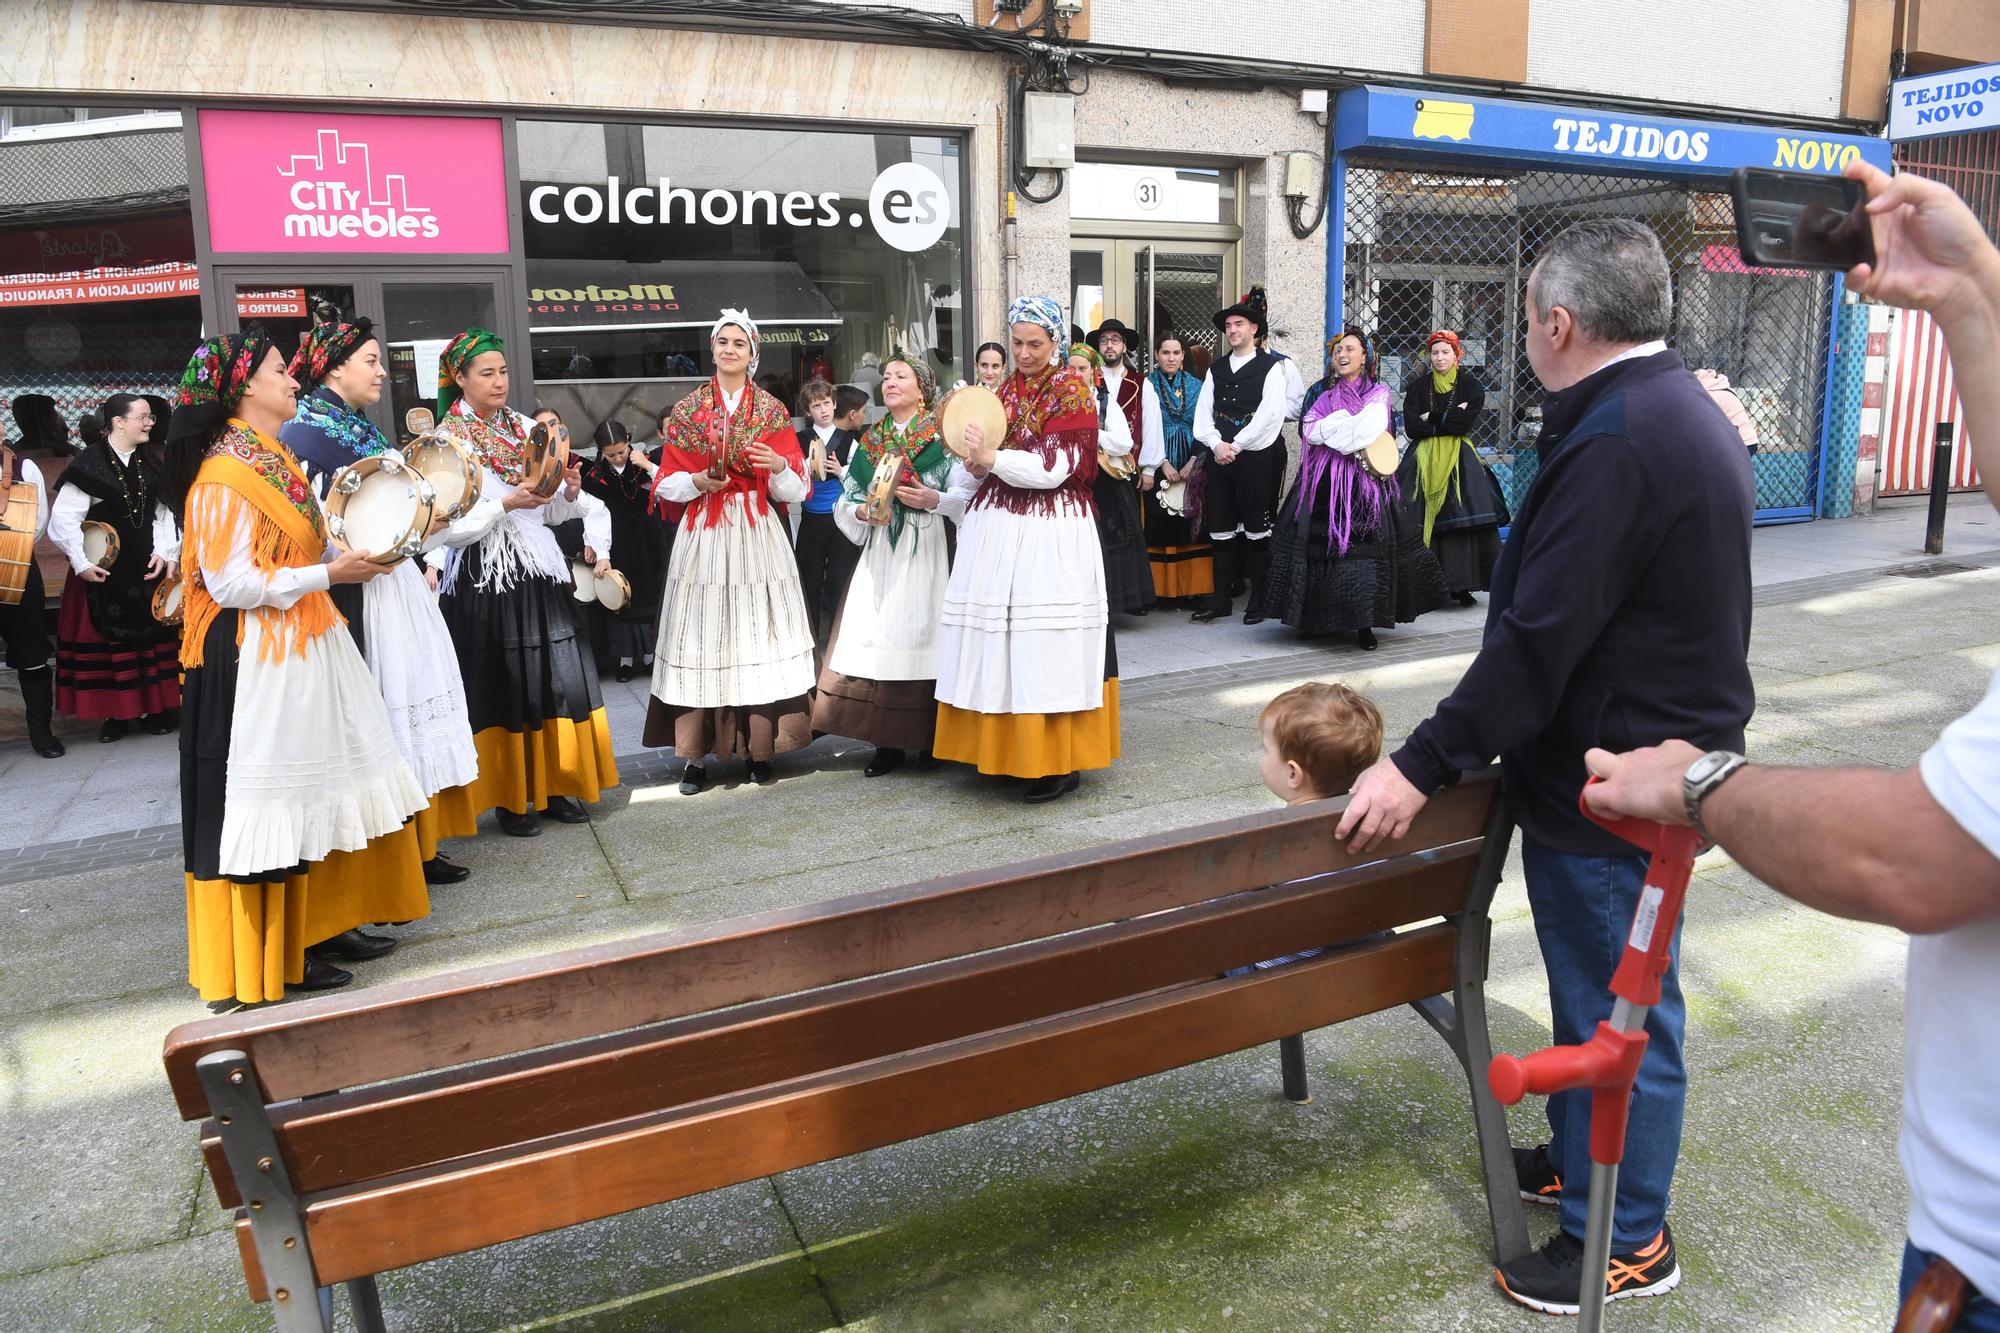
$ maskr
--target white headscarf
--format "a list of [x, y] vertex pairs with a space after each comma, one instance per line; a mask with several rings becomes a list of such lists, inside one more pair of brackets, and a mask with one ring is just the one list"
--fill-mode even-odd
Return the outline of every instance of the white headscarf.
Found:
[[757, 372], [760, 358], [760, 334], [756, 324], [745, 310], [724, 308], [711, 329], [711, 342], [724, 328], [732, 325], [741, 329], [749, 338], [751, 345], [751, 353], [747, 374], [753, 378]]

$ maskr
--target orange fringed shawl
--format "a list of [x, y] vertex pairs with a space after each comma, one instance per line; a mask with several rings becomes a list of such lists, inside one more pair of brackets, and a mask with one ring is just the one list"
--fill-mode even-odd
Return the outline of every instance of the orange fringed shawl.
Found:
[[[188, 497], [182, 554], [184, 613], [180, 661], [184, 668], [202, 667], [206, 634], [221, 609], [205, 586], [202, 570], [224, 567], [241, 523], [250, 522], [250, 551], [255, 568], [266, 574], [320, 563], [325, 546], [323, 519], [299, 463], [281, 443], [233, 417], [202, 463]], [[289, 652], [302, 656], [307, 643], [344, 621], [325, 591], [312, 591], [286, 610], [265, 606], [246, 613], [257, 616], [265, 628], [259, 660], [270, 660]], [[243, 627], [239, 623], [237, 643], [243, 642]]]

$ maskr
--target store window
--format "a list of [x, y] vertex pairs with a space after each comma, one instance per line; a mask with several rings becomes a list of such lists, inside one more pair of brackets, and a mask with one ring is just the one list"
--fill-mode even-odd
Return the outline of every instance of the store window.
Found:
[[707, 379], [709, 328], [723, 307], [747, 309], [762, 331], [759, 383], [796, 411], [799, 388], [815, 376], [879, 391], [879, 362], [894, 351], [923, 356], [945, 383], [965, 375], [973, 339], [963, 325], [964, 248], [961, 213], [961, 142], [951, 136], [523, 120], [518, 127], [531, 351], [537, 396], [583, 432], [616, 415], [642, 439], [654, 437], [660, 412]]
[[170, 396], [202, 329], [186, 159], [178, 115], [120, 107], [17, 107], [7, 107], [0, 134], [0, 425], [31, 456], [60, 460], [83, 441], [83, 419], [117, 391]]

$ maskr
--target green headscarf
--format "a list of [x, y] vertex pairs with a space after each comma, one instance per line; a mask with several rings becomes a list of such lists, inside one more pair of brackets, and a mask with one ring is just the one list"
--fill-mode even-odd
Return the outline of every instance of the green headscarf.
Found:
[[505, 343], [498, 335], [489, 330], [473, 327], [456, 336], [446, 347], [440, 357], [436, 413], [442, 418], [463, 395], [454, 377], [476, 357], [487, 352], [505, 352]]

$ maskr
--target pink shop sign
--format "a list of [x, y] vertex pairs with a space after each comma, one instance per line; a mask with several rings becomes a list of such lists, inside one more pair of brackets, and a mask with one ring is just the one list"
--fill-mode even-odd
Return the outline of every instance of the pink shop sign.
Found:
[[202, 110], [198, 114], [211, 248], [223, 253], [406, 254], [491, 254], [511, 251], [501, 122], [496, 119], [324, 113]]

